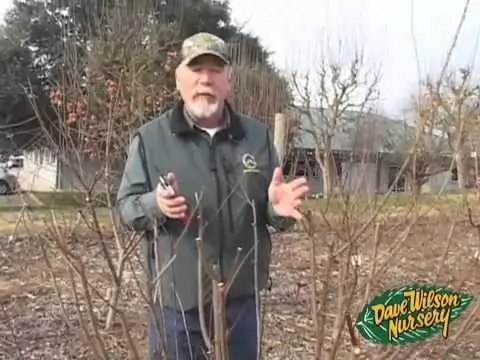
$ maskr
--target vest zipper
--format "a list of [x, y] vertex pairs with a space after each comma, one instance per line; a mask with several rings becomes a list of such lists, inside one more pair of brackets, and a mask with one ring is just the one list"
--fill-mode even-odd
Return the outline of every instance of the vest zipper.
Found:
[[[215, 135], [211, 140], [209, 144], [209, 167], [214, 176], [216, 188], [216, 193], [217, 203], [220, 207], [222, 202], [221, 196], [221, 192], [220, 183], [216, 158], [215, 147]], [[219, 222], [220, 233], [218, 257], [220, 277], [220, 281], [224, 281], [224, 263], [223, 259], [225, 235], [225, 228], [222, 218]], [[221, 216], [221, 209], [218, 214]]]
[[227, 178], [231, 177], [227, 173], [226, 191], [227, 189], [227, 204], [229, 228], [231, 234], [232, 232], [233, 234], [234, 230], [233, 212], [232, 209], [232, 199], [231, 201], [232, 196], [231, 191], [232, 193], [232, 188], [230, 184], [230, 180]]

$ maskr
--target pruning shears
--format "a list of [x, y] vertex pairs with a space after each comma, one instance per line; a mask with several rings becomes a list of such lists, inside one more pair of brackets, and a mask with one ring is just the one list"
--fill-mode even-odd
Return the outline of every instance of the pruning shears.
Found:
[[[159, 178], [159, 182], [163, 189], [168, 190], [175, 194], [176, 194], [176, 191], [170, 183], [167, 177], [163, 175], [160, 175]], [[188, 210], [187, 211], [184, 217], [180, 219], [185, 225], [189, 225], [188, 224], [190, 220], [190, 214]]]

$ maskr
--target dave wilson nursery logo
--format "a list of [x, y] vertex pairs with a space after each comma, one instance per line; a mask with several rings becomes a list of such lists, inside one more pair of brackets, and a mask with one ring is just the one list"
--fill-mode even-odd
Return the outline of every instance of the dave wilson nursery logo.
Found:
[[471, 294], [456, 292], [451, 289], [434, 285], [418, 285], [411, 285], [387, 290], [377, 295], [372, 301], [365, 305], [356, 320], [356, 328], [364, 338], [375, 343], [382, 344], [401, 345], [423, 341], [438, 334], [446, 339], [449, 335], [449, 329], [452, 322], [460, 317], [472, 302], [474, 298]]

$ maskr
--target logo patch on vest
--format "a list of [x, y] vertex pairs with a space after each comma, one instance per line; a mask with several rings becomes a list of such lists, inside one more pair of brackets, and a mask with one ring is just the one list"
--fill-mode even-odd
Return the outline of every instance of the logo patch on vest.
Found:
[[245, 153], [242, 158], [243, 170], [244, 173], [258, 173], [259, 171], [258, 166], [257, 168], [257, 163], [253, 155], [248, 153]]

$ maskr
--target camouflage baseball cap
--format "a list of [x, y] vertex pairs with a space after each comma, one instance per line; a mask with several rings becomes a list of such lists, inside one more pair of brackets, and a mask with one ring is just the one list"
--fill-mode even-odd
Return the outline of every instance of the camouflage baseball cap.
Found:
[[199, 56], [208, 54], [213, 55], [223, 60], [226, 64], [230, 64], [227, 45], [222, 39], [212, 34], [204, 32], [200, 32], [184, 40], [181, 51], [182, 63], [188, 64], [195, 58]]

